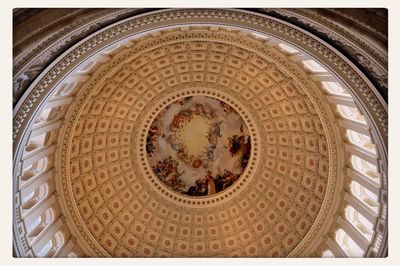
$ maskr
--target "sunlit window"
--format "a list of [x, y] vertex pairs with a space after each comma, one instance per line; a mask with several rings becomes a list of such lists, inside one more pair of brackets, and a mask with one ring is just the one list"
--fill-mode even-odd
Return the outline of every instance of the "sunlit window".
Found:
[[38, 149], [38, 145], [35, 143], [31, 142], [26, 146], [25, 150], [26, 152], [30, 152], [36, 149], [37, 147]]
[[308, 69], [313, 72], [326, 72], [328, 71], [324, 68], [318, 63], [314, 60], [305, 60], [307, 61], [303, 61], [304, 66]]
[[45, 183], [41, 185], [33, 191], [29, 192], [30, 193], [23, 197], [22, 202], [23, 203], [22, 208], [26, 210], [31, 208], [44, 199], [48, 196], [49, 189], [47, 183]]
[[337, 108], [340, 114], [343, 118], [358, 122], [365, 124], [367, 124], [364, 117], [356, 107], [351, 107], [343, 105], [337, 105]]
[[121, 46], [120, 44], [116, 44], [112, 45], [104, 49], [102, 52], [103, 53], [107, 55], [110, 55], [116, 52]]
[[359, 172], [373, 179], [374, 181], [379, 182], [379, 178], [380, 176], [377, 171], [377, 167], [374, 165], [358, 157], [359, 156], [352, 155], [351, 158], [351, 162], [354, 169]]
[[48, 118], [52, 110], [52, 108], [48, 108], [42, 111], [41, 112], [39, 116], [40, 121], [46, 121]]
[[46, 143], [48, 133], [46, 133], [32, 138], [31, 137], [28, 144], [25, 149], [27, 151], [25, 152], [30, 152], [36, 149], [43, 147]]
[[375, 194], [358, 183], [359, 182], [352, 181], [350, 185], [352, 194], [376, 213], [378, 212], [379, 203], [378, 202], [378, 198]]
[[364, 251], [356, 244], [354, 240], [350, 238], [348, 234], [342, 229], [339, 229], [336, 233], [336, 241], [345, 253], [350, 257], [362, 257], [364, 253]]
[[53, 246], [53, 241], [50, 239], [43, 247], [37, 255], [39, 257], [48, 257], [49, 254]]
[[80, 68], [77, 72], [78, 73], [85, 73], [90, 71], [92, 67], [93, 68], [96, 64], [97, 63], [94, 59], [93, 61], [90, 61], [85, 64], [82, 66]]
[[346, 132], [347, 136], [351, 143], [370, 152], [374, 154], [376, 154], [375, 145], [371, 142], [371, 138], [369, 136], [359, 133], [355, 131], [351, 130], [348, 129]]
[[78, 257], [76, 253], [74, 252], [69, 252], [67, 256], [69, 258], [77, 258]]
[[47, 158], [43, 158], [29, 165], [23, 169], [23, 173], [21, 177], [22, 182], [23, 181], [26, 181], [30, 179], [34, 176], [43, 172], [47, 169], [48, 164], [48, 160]]
[[65, 106], [55, 106], [57, 107], [47, 108], [41, 111], [39, 116], [37, 120], [36, 119], [36, 123], [40, 123], [40, 122], [57, 120], [62, 118], [64, 114], [67, 107]]
[[30, 192], [22, 198], [22, 203], [24, 204], [30, 200], [31, 200], [33, 199], [35, 195], [35, 191], [32, 191]]
[[284, 43], [280, 43], [278, 46], [280, 49], [289, 54], [291, 54], [298, 53], [300, 51], [296, 49], [291, 46], [288, 45]]
[[334, 258], [335, 257], [333, 253], [329, 250], [327, 250], [322, 253], [322, 257], [327, 258]]
[[265, 35], [257, 33], [250, 33], [257, 38], [262, 39], [270, 39]]
[[77, 87], [75, 83], [66, 83], [66, 85], [65, 83], [59, 93], [60, 96], [65, 96], [72, 95], [74, 91], [75, 88]]
[[65, 240], [64, 235], [62, 232], [58, 231], [55, 235], [56, 244], [57, 248], [61, 248], [64, 244]]
[[40, 216], [34, 220], [29, 224], [28, 223], [29, 231], [29, 237], [34, 237], [38, 235], [49, 225], [54, 221], [54, 217], [55, 217], [53, 208], [49, 208]]
[[367, 220], [367, 219], [351, 206], [347, 206], [345, 210], [346, 219], [359, 231], [363, 234], [366, 239], [371, 240], [372, 236], [373, 228], [373, 224]]
[[351, 96], [348, 91], [344, 88], [337, 82], [323, 81], [322, 84], [325, 90], [329, 93], [335, 95]]
[[38, 217], [29, 223], [27, 227], [28, 227], [28, 231], [30, 232], [29, 236], [32, 236], [32, 231], [33, 233], [34, 229], [38, 228], [42, 222], [42, 216], [40, 216]]
[[57, 251], [61, 249], [65, 241], [63, 232], [57, 231], [53, 238], [51, 239], [46, 243], [38, 254], [38, 257], [53, 257], [56, 253]]

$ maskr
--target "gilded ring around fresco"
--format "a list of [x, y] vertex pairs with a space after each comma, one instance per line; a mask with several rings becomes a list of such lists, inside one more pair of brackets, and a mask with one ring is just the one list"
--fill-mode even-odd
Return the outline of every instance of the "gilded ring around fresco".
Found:
[[239, 100], [224, 92], [193, 84], [188, 84], [179, 90], [160, 97], [157, 104], [153, 106], [144, 119], [139, 130], [141, 136], [138, 140], [139, 155], [138, 162], [150, 185], [162, 196], [179, 204], [194, 206], [203, 206], [217, 202], [221, 203], [247, 186], [250, 176], [253, 172], [257, 163], [259, 144], [258, 131], [253, 120], [246, 109]]
[[182, 98], [166, 106], [154, 119], [147, 134], [146, 143], [147, 158], [155, 175], [167, 186], [176, 192], [192, 196], [201, 196], [212, 195], [223, 191], [238, 180], [246, 167], [250, 158], [251, 142], [249, 131], [242, 117], [228, 104], [220, 100], [206, 96], [196, 96]]

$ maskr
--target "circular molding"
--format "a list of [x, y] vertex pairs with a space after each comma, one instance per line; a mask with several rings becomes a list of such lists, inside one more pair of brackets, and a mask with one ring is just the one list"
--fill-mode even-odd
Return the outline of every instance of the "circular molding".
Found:
[[[83, 226], [83, 219], [79, 217], [82, 215], [82, 211], [76, 203], [76, 196], [72, 195], [78, 192], [73, 192], [69, 175], [70, 169], [68, 162], [74, 163], [70, 156], [71, 152], [70, 149], [72, 142], [72, 138], [67, 136], [75, 136], [74, 128], [83, 128], [77, 124], [80, 114], [87, 113], [88, 110], [85, 106], [91, 99], [90, 95], [98, 95], [100, 94], [99, 90], [105, 87], [103, 83], [106, 80], [112, 80], [113, 75], [117, 80], [120, 72], [127, 63], [137, 61], [137, 64], [141, 64], [140, 56], [142, 53], [139, 49], [143, 49], [148, 53], [160, 46], [160, 41], [163, 38], [159, 36], [155, 42], [155, 48], [148, 44], [149, 42], [144, 41], [145, 45], [141, 48], [139, 44], [133, 49], [128, 50], [129, 52], [122, 51], [120, 55], [116, 55], [114, 60], [104, 66], [95, 74], [93, 76], [89, 82], [85, 83], [84, 87], [80, 89], [80, 93], [74, 103], [75, 106], [70, 109], [74, 112], [66, 116], [71, 118], [66, 125], [68, 125], [65, 137], [67, 141], [63, 141], [62, 148], [62, 154], [58, 157], [62, 159], [62, 163], [60, 173], [63, 177], [63, 190], [65, 202], [69, 204], [69, 209], [73, 214], [74, 223], [78, 226], [80, 234], [84, 237], [85, 241], [91, 245], [91, 249], [95, 251], [96, 256], [104, 256], [109, 253], [103, 251], [102, 247], [93, 238], [86, 227], [87, 226]], [[307, 228], [313, 224], [313, 230], [301, 241], [299, 246], [297, 246], [296, 251], [292, 251], [291, 256], [301, 256], [293, 252], [302, 252], [300, 246], [304, 248], [308, 246], [311, 241], [318, 235], [316, 231], [321, 227], [324, 220], [326, 219], [329, 208], [334, 196], [336, 175], [336, 145], [334, 140], [335, 138], [333, 131], [328, 129], [332, 126], [331, 125], [324, 109], [319, 102], [319, 98], [311, 88], [308, 80], [288, 63], [284, 58], [273, 52], [263, 49], [259, 49], [258, 54], [263, 51], [265, 58], [269, 57], [269, 62], [279, 63], [276, 67], [270, 69], [276, 69], [277, 72], [270, 74], [275, 75], [277, 80], [282, 80], [280, 75], [294, 75], [297, 77], [291, 77], [290, 80], [294, 78], [292, 82], [299, 84], [297, 89], [292, 88], [288, 90], [293, 93], [297, 90], [305, 91], [301, 93], [304, 100], [310, 101], [308, 106], [313, 110], [315, 116], [322, 119], [319, 126], [321, 134], [325, 135], [326, 133], [330, 136], [326, 139], [327, 143], [326, 149], [329, 151], [329, 157], [327, 157], [325, 171], [327, 175], [329, 170], [329, 177], [326, 185], [321, 186], [321, 197], [325, 196], [324, 202], [318, 203], [320, 200], [316, 198], [309, 204], [314, 204], [314, 207], [310, 207], [313, 213], [317, 214], [319, 204], [325, 205], [325, 209], [319, 212], [316, 222], [304, 222], [303, 229]], [[151, 120], [146, 118], [147, 114], [152, 114], [151, 106], [155, 106], [159, 103], [158, 99], [152, 91], [148, 94], [141, 91], [140, 86], [138, 86], [142, 100], [137, 100], [138, 105], [135, 105], [141, 109], [137, 114], [133, 116], [137, 123], [143, 124], [143, 121], [151, 122]], [[228, 40], [223, 38], [218, 41], [216, 39], [218, 34], [212, 34], [210, 35], [204, 34], [200, 36], [195, 34], [183, 36], [183, 38], [201, 41], [207, 37], [214, 42], [225, 45], [232, 46], [234, 39], [230, 38]], [[179, 93], [187, 87], [192, 88], [198, 87], [203, 88], [210, 86], [209, 82], [202, 86], [197, 81], [194, 84], [188, 83], [182, 86], [174, 86], [162, 92], [159, 97], [173, 93]], [[271, 167], [276, 164], [270, 160], [269, 162], [259, 163], [258, 170], [255, 170], [253, 176], [259, 176], [252, 183], [254, 187], [258, 178], [268, 179], [272, 177], [271, 173], [266, 172], [262, 173], [263, 169], [262, 165], [266, 163], [267, 167]], [[268, 130], [272, 129], [271, 125], [261, 121], [264, 120], [263, 115], [253, 111], [252, 115], [243, 114], [244, 118], [261, 116], [260, 122], [256, 123], [250, 121], [249, 125], [250, 129], [257, 128], [252, 124], [259, 125], [263, 124], [263, 127]], [[184, 205], [193, 206], [193, 201], [189, 201], [183, 202], [184, 199], [172, 196], [173, 201], [169, 200], [169, 207], [178, 206], [176, 202]], [[154, 190], [148, 190], [145, 184], [148, 182], [146, 177], [144, 183], [133, 185], [133, 189], [147, 189], [146, 193], [152, 195], [150, 198], [158, 198], [155, 194]], [[182, 34], [177, 34], [172, 38], [175, 42], [171, 42], [171, 37], [167, 34], [167, 42], [163, 45], [173, 46], [174, 43], [183, 43], [179, 38]], [[224, 94], [219, 91], [227, 91], [233, 95], [239, 93], [220, 85], [214, 84], [213, 87], [218, 88], [218, 92], [221, 98], [222, 98]], [[236, 195], [237, 200], [243, 199], [252, 189], [246, 188], [248, 189], [241, 189], [237, 196]], [[209, 202], [213, 210], [215, 211], [219, 196], [217, 194], [214, 205], [211, 198]], [[140, 175], [135, 177], [131, 174], [127, 174], [132, 177], [126, 180], [128, 183], [129, 179], [135, 180], [140, 180], [144, 177]], [[238, 44], [240, 45], [241, 49], [246, 47], [245, 43], [242, 38], [238, 38]], [[245, 97], [253, 95], [253, 93], [244, 91], [241, 95]], [[134, 159], [133, 164], [133, 169], [140, 169], [140, 165], [134, 165], [137, 163]], [[315, 161], [310, 158], [311, 169], [315, 168]], [[260, 138], [264, 138], [272, 133], [266, 133], [264, 129], [264, 132]], [[287, 171], [287, 166], [281, 165], [281, 171]], [[307, 196], [299, 196], [300, 202], [305, 200]], [[259, 158], [263, 158], [262, 154], [267, 152], [260, 150]], [[190, 213], [195, 210], [185, 208], [184, 210]], [[278, 122], [277, 126], [284, 130], [283, 125]], [[251, 109], [259, 109], [261, 105], [255, 105], [258, 107], [251, 107]], [[250, 48], [248, 46], [246, 51], [251, 51], [256, 47]], [[245, 183], [239, 182], [237, 186], [244, 186]], [[224, 206], [225, 200], [221, 200], [221, 207]], [[269, 195], [275, 195], [275, 192], [270, 192]], [[164, 200], [156, 200], [159, 202], [167, 202]], [[281, 97], [282, 95], [278, 93], [276, 97]], [[305, 121], [305, 127], [310, 126]], [[129, 173], [135, 173], [137, 176], [137, 170]], [[252, 138], [258, 139], [257, 134]], [[238, 110], [245, 109], [238, 106]], [[79, 165], [85, 165], [84, 161]], [[277, 180], [278, 184], [281, 184], [281, 181]], [[235, 185], [231, 191], [235, 191]], [[227, 202], [232, 202], [233, 198], [228, 198], [232, 200]], [[138, 139], [134, 137], [131, 139], [135, 140]], [[118, 167], [115, 167], [115, 168], [118, 173]], [[132, 130], [133, 126], [130, 126], [130, 130]], [[137, 130], [133, 130], [134, 135]], [[225, 197], [225, 193], [220, 194]], [[289, 242], [293, 244], [295, 242], [291, 241]], [[286, 138], [283, 136], [282, 141]], [[99, 73], [103, 71], [103, 75]], [[109, 91], [106, 87], [105, 91]], [[116, 94], [122, 95], [120, 92]], [[253, 152], [257, 152], [255, 148]], [[223, 209], [227, 209], [226, 205]], [[111, 239], [108, 243], [112, 243]], [[147, 96], [148, 101], [145, 100]], [[327, 191], [325, 194], [325, 187]], [[205, 93], [207, 91], [203, 89]], [[136, 132], [141, 132], [140, 130]], [[210, 210], [207, 204], [208, 209]]]
[[[154, 106], [143, 119], [143, 123], [139, 128], [139, 140], [136, 149], [132, 151], [132, 154], [139, 154], [138, 163], [143, 175], [148, 177], [149, 183], [165, 200], [171, 200], [177, 204], [185, 206], [196, 207], [204, 207], [211, 204], [213, 205], [222, 203], [228, 200], [233, 196], [246, 187], [250, 177], [257, 166], [259, 160], [260, 138], [256, 124], [246, 107], [237, 99], [236, 99], [224, 91], [202, 87], [190, 87], [191, 88], [182, 89], [169, 94], [165, 97], [159, 99], [158, 102], [154, 102]], [[234, 108], [237, 113], [243, 118], [250, 132], [252, 142], [251, 155], [247, 166], [237, 182], [227, 189], [222, 192], [212, 196], [202, 197], [191, 197], [179, 194], [168, 189], [163, 189], [166, 187], [152, 171], [147, 159], [145, 146], [147, 133], [152, 122], [159, 112], [165, 107], [178, 100], [190, 96], [208, 96], [225, 102]]]

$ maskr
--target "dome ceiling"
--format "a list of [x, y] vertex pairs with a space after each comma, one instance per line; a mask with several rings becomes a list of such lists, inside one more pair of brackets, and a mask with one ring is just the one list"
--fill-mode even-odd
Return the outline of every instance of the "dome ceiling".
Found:
[[335, 152], [335, 140], [326, 133], [332, 127], [318, 97], [304, 71], [287, 64], [287, 55], [275, 48], [267, 48], [257, 36], [240, 36], [237, 31], [221, 29], [210, 31], [208, 27], [190, 27], [182, 34], [181, 30], [167, 30], [140, 38], [132, 46], [121, 49], [112, 59], [95, 70], [80, 89], [66, 119], [67, 125], [60, 155], [63, 192], [76, 227], [97, 256], [287, 256], [306, 247], [308, 241], [314, 237], [325, 215], [319, 215], [324, 201], [327, 207], [332, 196], [327, 190], [329, 182], [334, 182], [336, 169], [330, 158]]
[[[308, 31], [273, 16], [242, 10], [214, 9], [169, 9], [153, 11], [123, 19], [118, 14], [129, 14], [129, 10], [106, 10], [106, 20], [115, 16], [115, 23], [83, 39], [51, 63], [32, 84], [15, 108], [13, 128], [14, 150], [14, 238], [18, 256], [47, 257], [275, 257], [336, 257], [383, 256], [387, 250], [387, 107], [368, 79], [348, 58]], [[337, 29], [332, 37], [347, 40], [348, 36]]]

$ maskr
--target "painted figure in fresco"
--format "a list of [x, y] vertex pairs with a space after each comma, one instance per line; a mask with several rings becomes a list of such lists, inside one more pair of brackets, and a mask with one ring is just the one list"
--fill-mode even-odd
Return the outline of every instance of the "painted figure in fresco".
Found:
[[160, 180], [173, 189], [179, 191], [184, 191], [186, 185], [180, 177], [185, 173], [183, 172], [178, 172], [178, 167], [179, 163], [177, 161], [173, 160], [171, 156], [166, 159], [162, 161], [158, 161], [157, 164], [152, 166], [154, 172]]
[[215, 176], [214, 180], [216, 191], [217, 193], [223, 190], [224, 188], [224, 177], [221, 175], [216, 175], [216, 178]]
[[164, 183], [170, 187], [176, 190], [183, 190], [185, 186], [184, 182], [179, 178], [183, 173], [184, 172], [180, 173], [176, 172], [172, 172], [165, 178], [165, 182]]
[[222, 108], [224, 112], [229, 113], [234, 113], [235, 111], [232, 107], [225, 103], [221, 101], [220, 100], [220, 105]]
[[180, 105], [184, 105], [188, 102], [193, 98], [193, 96], [189, 96], [184, 98], [183, 98], [178, 101], [178, 102]]
[[229, 142], [229, 150], [231, 154], [232, 157], [236, 155], [237, 155], [238, 152], [240, 148], [239, 137], [237, 135], [233, 135], [233, 136], [228, 138]]
[[240, 135], [242, 136], [240, 136], [235, 135], [229, 138], [228, 137], [229, 143], [229, 150], [231, 154], [232, 158], [234, 156], [240, 156], [240, 165], [243, 170], [246, 166], [250, 157], [251, 147], [251, 140], [250, 136]]
[[187, 117], [186, 116], [181, 114], [182, 113], [179, 113], [175, 115], [174, 116], [171, 126], [171, 130], [178, 129], [180, 129], [183, 125], [183, 124], [185, 121]]
[[214, 133], [219, 137], [222, 137], [220, 125], [221, 125], [222, 121], [220, 121], [213, 124]]
[[204, 156], [201, 161], [202, 161], [202, 165], [204, 169], [207, 169], [209, 165], [209, 161], [208, 158], [204, 158]]
[[181, 148], [179, 143], [175, 135], [169, 135], [166, 140], [171, 146], [174, 150], [178, 152]]
[[238, 175], [236, 175], [229, 171], [225, 169], [224, 175], [225, 179], [224, 185], [223, 186], [223, 190], [230, 186], [238, 179]]
[[204, 116], [204, 109], [202, 104], [196, 104], [195, 107], [195, 114], [199, 115]]
[[196, 160], [193, 160], [192, 165], [193, 168], [197, 168], [201, 167], [203, 163], [202, 164], [202, 160], [198, 159], [194, 159]]
[[219, 174], [215, 176], [214, 181], [216, 190], [216, 194], [217, 193], [224, 190], [230, 186], [238, 179], [239, 175], [240, 174], [235, 174], [231, 172], [226, 169], [225, 168], [223, 174]]
[[243, 139], [241, 147], [242, 158], [241, 159], [241, 166], [243, 170], [247, 165], [250, 158], [251, 148], [251, 140], [250, 136], [247, 136], [247, 140], [243, 135]]
[[214, 160], [214, 152], [216, 148], [216, 145], [212, 144], [213, 145], [208, 146], [207, 151], [207, 159], [211, 161]]
[[214, 176], [213, 178], [212, 173], [211, 171], [207, 171], [207, 174], [205, 178], [207, 182], [208, 188], [208, 194], [206, 195], [211, 195], [217, 193], [216, 188], [214, 181]]
[[196, 179], [195, 185], [190, 187], [184, 194], [192, 196], [199, 196], [210, 195], [215, 194], [224, 190], [232, 185], [239, 178], [239, 174], [235, 174], [225, 169], [223, 174], [219, 174], [215, 176], [213, 176], [211, 171], [207, 171], [207, 175], [203, 178]]
[[196, 179], [195, 185], [190, 187], [187, 192], [185, 192], [186, 195], [193, 196], [204, 196], [208, 194], [208, 187], [205, 180], [198, 179], [197, 181]]
[[247, 137], [244, 135], [239, 136], [237, 135], [232, 135], [234, 136], [228, 138], [229, 142], [229, 149], [232, 157], [238, 155], [243, 155], [249, 153], [251, 148], [250, 138], [248, 135]]
[[169, 157], [165, 159], [162, 161], [158, 161], [157, 164], [152, 166], [153, 171], [157, 176], [160, 180], [170, 187], [177, 190], [183, 190], [185, 186], [185, 183], [181, 180], [180, 176], [184, 173], [183, 172], [179, 173], [178, 171], [178, 167], [179, 163], [176, 161], [170, 156]]
[[155, 149], [154, 143], [157, 141], [157, 137], [162, 135], [162, 131], [161, 126], [162, 126], [159, 122], [157, 118], [156, 119], [152, 124], [149, 129], [148, 134], [146, 140], [146, 149], [148, 156], [150, 156], [151, 157]]
[[204, 105], [203, 107], [204, 111], [204, 117], [209, 118], [207, 119], [211, 119], [215, 117], [216, 117], [215, 111], [211, 109], [212, 108], [208, 105]]
[[187, 149], [184, 145], [180, 144], [179, 143], [180, 147], [177, 153], [177, 157], [183, 161], [187, 164], [190, 164], [192, 161], [194, 157], [194, 155], [189, 155]]

